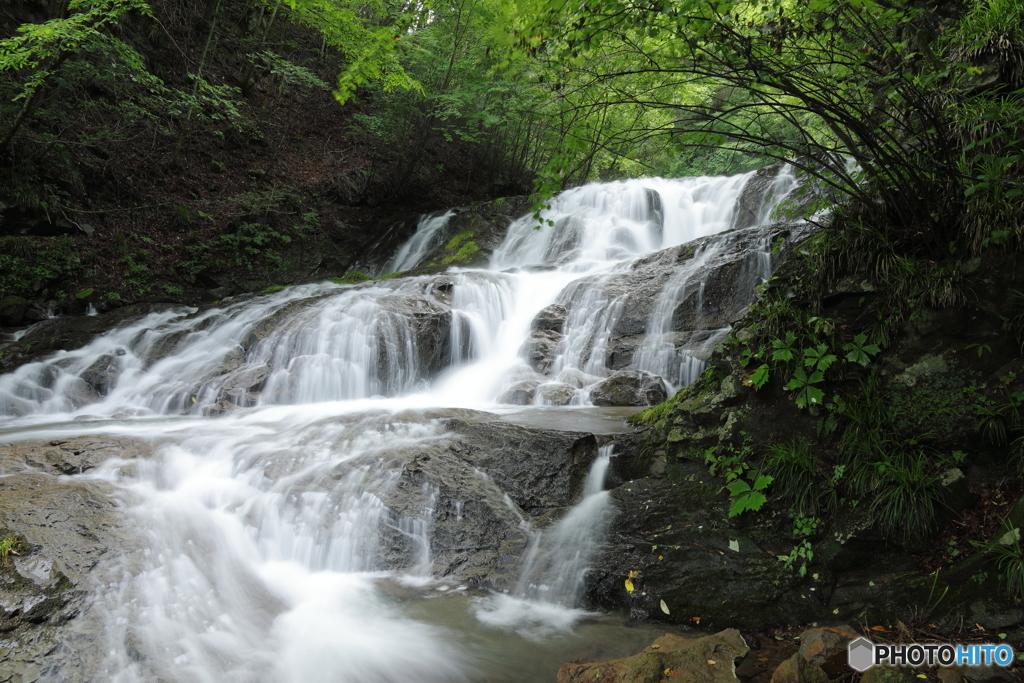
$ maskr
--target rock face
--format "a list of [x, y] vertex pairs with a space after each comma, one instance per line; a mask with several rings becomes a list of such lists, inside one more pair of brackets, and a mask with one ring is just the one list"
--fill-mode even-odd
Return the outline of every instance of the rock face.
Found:
[[593, 404], [599, 406], [649, 406], [659, 404], [667, 398], [667, 392], [664, 382], [660, 378], [645, 372], [631, 371], [620, 371], [614, 373], [607, 379], [602, 381], [591, 389], [590, 399]]
[[730, 629], [716, 634], [693, 639], [688, 639], [669, 634], [660, 637], [650, 646], [635, 656], [603, 663], [567, 664], [560, 669], [557, 679], [558, 683], [658, 683], [663, 680], [677, 679], [697, 683], [738, 683], [733, 662], [747, 654], [749, 648], [738, 631]]
[[0, 567], [0, 661], [0, 680], [55, 680], [84, 681], [97, 679], [108, 644], [104, 626], [90, 597], [100, 586], [118, 580], [131, 561], [131, 554], [142, 547], [135, 529], [123, 518], [121, 494], [107, 483], [58, 475], [83, 472], [110, 458], [131, 459], [147, 453], [145, 445], [121, 438], [77, 438], [54, 442], [29, 442], [0, 448], [0, 533], [22, 537], [28, 548]]
[[[469, 267], [485, 264], [493, 251], [501, 244], [508, 226], [517, 218], [530, 210], [529, 198], [519, 196], [454, 208], [454, 214], [433, 241], [434, 245], [413, 271], [417, 273], [433, 273], [445, 270], [451, 266]], [[396, 225], [370, 248], [367, 254], [354, 264], [353, 269], [379, 275], [401, 244], [415, 233], [418, 221], [408, 221]]]
[[[716, 625], [759, 629], [787, 623], [806, 623], [824, 617], [825, 611], [819, 599], [829, 586], [830, 576], [806, 581], [776, 558], [791, 551], [789, 520], [784, 515], [748, 529], [737, 529], [728, 515], [729, 499], [724, 492], [725, 480], [710, 475], [704, 466], [691, 462], [672, 464], [662, 477], [632, 478], [629, 459], [613, 458], [612, 465], [625, 483], [612, 490], [612, 499], [620, 513], [614, 519], [605, 553], [593, 563], [594, 570], [588, 577], [588, 596], [602, 608], [623, 610], [638, 618], [650, 618], [686, 625], [695, 617]], [[632, 572], [640, 572], [632, 580], [636, 590], [627, 593], [622, 582]], [[662, 600], [670, 613], [661, 607]]]
[[116, 327], [132, 323], [151, 313], [184, 308], [168, 304], [139, 304], [125, 307], [97, 316], [62, 317], [44, 320], [34, 325], [16, 342], [0, 343], [0, 373], [7, 373], [26, 363], [43, 358], [58, 350], [72, 350], [84, 346], [97, 337]]
[[[592, 317], [604, 315], [602, 329], [608, 329], [608, 341], [600, 346], [605, 367], [614, 370], [628, 369], [634, 364], [636, 353], [650, 341], [650, 333], [665, 335], [662, 341], [676, 348], [699, 349], [715, 330], [726, 328], [743, 314], [754, 295], [754, 286], [770, 274], [777, 261], [769, 252], [771, 243], [789, 234], [786, 226], [770, 226], [733, 231], [712, 239], [706, 238], [660, 251], [634, 262], [626, 272], [583, 278], [567, 287], [558, 303], [567, 310], [566, 322], [561, 332], [566, 335], [578, 334]], [[595, 301], [593, 308], [582, 309], [580, 302]], [[594, 347], [597, 340], [591, 339], [587, 346]]]
[[26, 299], [16, 296], [8, 296], [0, 299], [0, 327], [5, 326], [16, 326], [21, 324], [29, 307], [29, 303]]
[[[401, 518], [431, 508], [429, 497], [434, 496], [429, 534], [434, 576], [449, 576], [472, 585], [504, 589], [513, 589], [528, 538], [521, 523], [525, 518], [533, 525], [547, 525], [577, 501], [590, 465], [597, 453], [597, 443], [592, 434], [530, 429], [496, 421], [486, 413], [463, 411], [462, 416], [444, 419], [445, 437], [434, 445], [400, 455], [406, 461], [398, 484], [383, 496], [385, 504]], [[415, 563], [415, 552], [407, 536], [384, 529], [382, 557], [385, 566], [403, 567]]]

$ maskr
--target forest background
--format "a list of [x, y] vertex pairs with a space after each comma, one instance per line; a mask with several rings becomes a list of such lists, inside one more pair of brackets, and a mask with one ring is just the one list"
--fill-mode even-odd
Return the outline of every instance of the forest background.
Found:
[[191, 2], [17, 0], [0, 12], [0, 296], [110, 306], [138, 300], [194, 301], [208, 291], [236, 293], [317, 275], [339, 275], [400, 217], [484, 199], [536, 191], [541, 199], [559, 189], [596, 179], [736, 173], [786, 158], [831, 185], [858, 227], [849, 237], [881, 241], [909, 255], [943, 258], [1018, 239], [1020, 113], [1022, 7], [1015, 0], [937, 4], [850, 0], [709, 2], [689, 0], [571, 2], [468, 0], [444, 3], [346, 2], [335, 0], [207, 0]]

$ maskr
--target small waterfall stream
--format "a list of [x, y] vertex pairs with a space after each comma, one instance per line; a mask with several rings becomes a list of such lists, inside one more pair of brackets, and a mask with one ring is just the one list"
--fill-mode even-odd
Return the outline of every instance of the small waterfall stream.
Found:
[[[650, 639], [641, 629], [628, 636], [578, 609], [585, 573], [614, 512], [604, 481], [612, 446], [601, 447], [577, 501], [563, 502], [561, 520], [543, 529], [487, 459], [459, 434], [505, 428], [477, 411], [508, 412], [502, 398], [517, 390], [550, 407], [558, 391], [565, 411], [586, 411], [593, 388], [620, 369], [648, 372], [673, 390], [693, 380], [736, 312], [772, 270], [770, 213], [792, 188], [792, 176], [783, 171], [772, 183], [749, 226], [736, 223], [736, 203], [752, 173], [728, 178], [647, 179], [584, 186], [560, 194], [542, 215], [554, 225], [538, 230], [530, 215], [513, 222], [487, 267], [344, 286], [327, 283], [298, 286], [204, 310], [182, 307], [151, 314], [99, 337], [81, 349], [61, 352], [0, 377], [0, 441], [109, 433], [143, 440], [152, 447], [151, 458], [110, 461], [80, 477], [110, 483], [125, 493], [125, 513], [141, 539], [118, 580], [104, 586], [89, 604], [104, 620], [108, 642], [100, 678], [122, 683], [148, 680], [333, 683], [441, 682], [467, 680], [536, 680], [585, 640], [607, 642], [604, 651], [618, 657]], [[466, 525], [486, 522], [507, 529], [497, 553], [521, 553], [506, 594], [480, 595], [456, 575], [473, 556]], [[452, 211], [426, 218], [385, 269], [407, 271], [439, 243]], [[548, 355], [538, 360], [527, 351], [542, 347]], [[491, 492], [500, 505], [480, 504]]]
[[573, 608], [578, 604], [588, 566], [596, 546], [602, 542], [612, 509], [608, 491], [604, 490], [604, 483], [612, 455], [613, 445], [602, 446], [587, 476], [581, 501], [549, 530], [538, 532], [529, 548], [515, 593], [516, 597]]

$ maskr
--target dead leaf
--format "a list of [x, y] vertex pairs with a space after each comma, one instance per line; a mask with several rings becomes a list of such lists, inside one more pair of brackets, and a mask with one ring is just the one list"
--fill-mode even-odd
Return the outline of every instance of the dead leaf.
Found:
[[634, 584], [631, 580], [627, 578], [624, 583], [626, 590], [630, 593], [634, 592], [635, 588]]

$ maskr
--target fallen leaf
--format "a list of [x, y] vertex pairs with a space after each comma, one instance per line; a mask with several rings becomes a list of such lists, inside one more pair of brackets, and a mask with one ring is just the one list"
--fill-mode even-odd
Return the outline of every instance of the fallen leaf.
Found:
[[833, 614], [839, 614], [840, 610], [839, 608], [835, 608], [837, 609], [833, 610]]
[[666, 615], [670, 614], [670, 612], [669, 608], [663, 598], [660, 602], [660, 607], [663, 613], [668, 614]]
[[664, 557], [663, 555], [659, 555], [658, 558], [659, 561], [664, 559]]
[[715, 665], [716, 663], [716, 661], [714, 660], [710, 660], [710, 659], [706, 662], [710, 665]]
[[635, 588], [634, 584], [631, 580], [627, 578], [624, 583], [626, 590], [630, 593], [634, 592]]
[[879, 632], [883, 632], [887, 630], [884, 626], [877, 625], [879, 626], [874, 626], [869, 629], [872, 631]]

